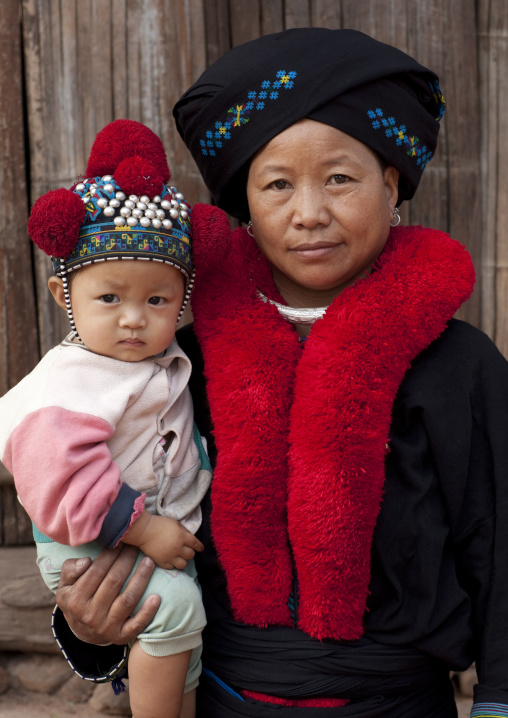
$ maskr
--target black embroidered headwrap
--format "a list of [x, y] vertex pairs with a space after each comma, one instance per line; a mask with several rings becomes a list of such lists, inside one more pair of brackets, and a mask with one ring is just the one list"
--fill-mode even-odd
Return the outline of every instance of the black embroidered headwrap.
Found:
[[173, 111], [179, 132], [189, 148], [216, 203], [230, 214], [244, 221], [249, 219], [246, 191], [247, 171], [253, 155], [275, 136], [302, 118], [308, 118], [328, 124], [360, 140], [400, 172], [398, 203], [413, 196], [425, 167], [432, 157], [436, 148], [439, 123], [445, 107], [437, 75], [401, 51], [354, 30], [332, 30], [321, 28], [301, 28], [261, 37], [233, 49], [208, 68], [178, 102]]

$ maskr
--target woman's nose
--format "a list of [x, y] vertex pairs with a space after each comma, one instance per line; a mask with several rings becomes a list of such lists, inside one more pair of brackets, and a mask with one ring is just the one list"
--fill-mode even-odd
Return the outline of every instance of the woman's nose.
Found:
[[326, 226], [330, 223], [330, 213], [326, 205], [321, 189], [305, 186], [298, 190], [293, 197], [294, 204], [293, 219], [294, 226], [300, 226], [311, 229], [319, 225]]

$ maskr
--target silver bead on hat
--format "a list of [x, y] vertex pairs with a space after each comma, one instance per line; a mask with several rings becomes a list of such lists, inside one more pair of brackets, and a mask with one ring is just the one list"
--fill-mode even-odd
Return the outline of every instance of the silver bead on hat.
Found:
[[[128, 196], [113, 184], [113, 177], [105, 174], [101, 179], [103, 184], [98, 188], [95, 182], [89, 185], [87, 180], [77, 184], [75, 190], [81, 191], [89, 189], [85, 197], [81, 198], [84, 203], [90, 202], [90, 197], [95, 196], [93, 200], [102, 211], [104, 216], [117, 227], [138, 227], [169, 230], [173, 228], [174, 220], [188, 220], [190, 208], [185, 201], [183, 194], [178, 192], [174, 187], [165, 187], [166, 194], [164, 199], [157, 195], [151, 199], [146, 195], [138, 196], [134, 194]], [[108, 193], [111, 199], [106, 196], [99, 196], [103, 193]]]

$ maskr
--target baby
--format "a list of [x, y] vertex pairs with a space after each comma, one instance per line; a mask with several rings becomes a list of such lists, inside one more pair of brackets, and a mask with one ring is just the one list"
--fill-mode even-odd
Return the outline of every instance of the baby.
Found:
[[[131, 646], [128, 662], [131, 706], [134, 717], [188, 718], [194, 715], [194, 695], [200, 671], [201, 635], [206, 621], [192, 557], [204, 547], [194, 535], [201, 522], [200, 503], [209, 486], [212, 471], [195, 424], [188, 385], [191, 364], [174, 339], [176, 325], [190, 293], [193, 275], [190, 247], [190, 210], [182, 195], [167, 185], [170, 175], [162, 143], [148, 128], [130, 120], [116, 120], [97, 134], [87, 167], [87, 178], [71, 189], [49, 192], [35, 203], [29, 222], [29, 233], [34, 242], [53, 258], [55, 273], [47, 284], [57, 304], [67, 310], [73, 332], [41, 360], [36, 369], [0, 400], [0, 458], [14, 476], [19, 497], [33, 521], [40, 569], [47, 586], [56, 591], [63, 562], [68, 558], [96, 557], [104, 546], [112, 547], [121, 542], [140, 547], [138, 562], [148, 555], [158, 564], [143, 599], [156, 592], [162, 603], [153, 621]], [[117, 673], [109, 669], [105, 681]]]

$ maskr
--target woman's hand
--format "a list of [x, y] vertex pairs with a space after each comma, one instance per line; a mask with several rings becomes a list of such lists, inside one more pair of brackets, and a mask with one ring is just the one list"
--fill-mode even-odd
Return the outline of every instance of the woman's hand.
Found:
[[113, 549], [104, 549], [93, 562], [89, 559], [68, 560], [64, 563], [56, 595], [56, 600], [73, 632], [82, 640], [99, 645], [108, 643], [125, 644], [140, 634], [153, 618], [160, 604], [160, 597], [154, 594], [148, 597], [135, 616], [129, 617], [146, 589], [154, 568], [154, 562], [146, 556], [139, 564], [124, 591], [120, 592], [136, 561], [138, 550], [128, 546]]

